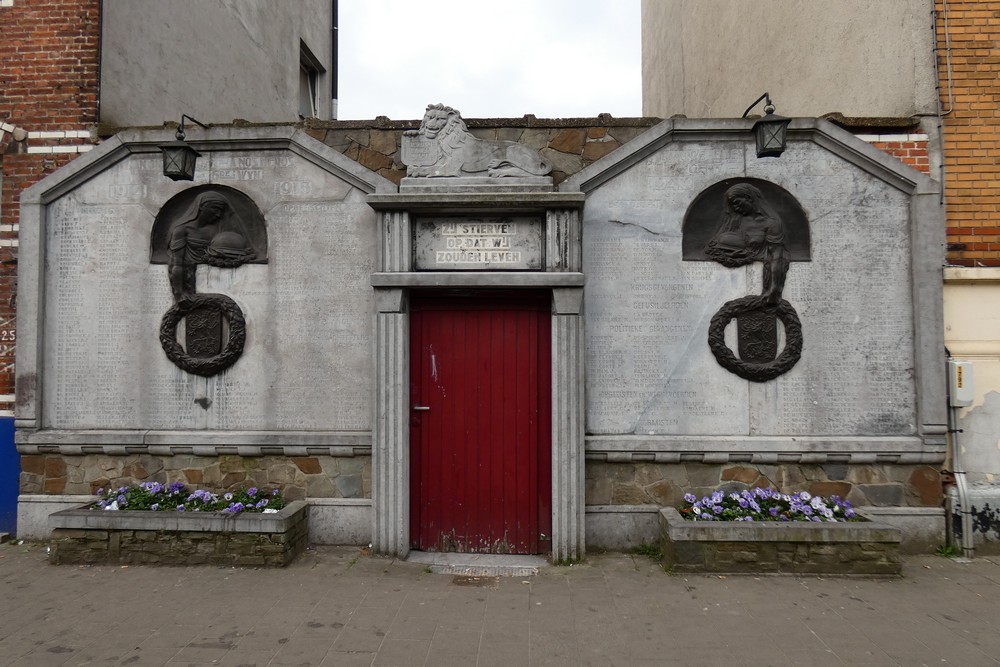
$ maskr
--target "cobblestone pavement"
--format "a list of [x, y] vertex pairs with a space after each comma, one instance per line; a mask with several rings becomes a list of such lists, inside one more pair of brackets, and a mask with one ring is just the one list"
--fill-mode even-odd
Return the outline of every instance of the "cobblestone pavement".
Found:
[[313, 548], [286, 569], [268, 570], [198, 567], [49, 566], [44, 545], [0, 545], [0, 666], [18, 667], [102, 665], [298, 665], [319, 666], [382, 665], [845, 665], [997, 665], [1000, 654], [1000, 558], [979, 558], [963, 563], [934, 556], [908, 558], [901, 579], [668, 575], [646, 556], [592, 555], [585, 564], [545, 568], [537, 577], [464, 577], [429, 573], [427, 565], [362, 556], [356, 548]]

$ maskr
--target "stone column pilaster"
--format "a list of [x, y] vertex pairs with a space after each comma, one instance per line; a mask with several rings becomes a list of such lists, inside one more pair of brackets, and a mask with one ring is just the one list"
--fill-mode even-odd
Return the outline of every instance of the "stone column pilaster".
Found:
[[372, 443], [372, 463], [373, 549], [376, 554], [405, 557], [409, 550], [409, 359], [409, 324], [405, 289], [376, 289], [375, 358], [375, 392]]
[[585, 457], [584, 388], [584, 326], [582, 312], [583, 288], [559, 288], [553, 290], [552, 335], [552, 557], [554, 562], [580, 559], [585, 555], [584, 493]]
[[580, 211], [576, 209], [549, 209], [546, 214], [546, 253], [547, 271], [562, 272], [582, 272], [582, 230], [580, 220]]
[[381, 211], [379, 215], [379, 225], [376, 270], [382, 272], [391, 272], [410, 271], [412, 254], [410, 224], [410, 216], [408, 211]]

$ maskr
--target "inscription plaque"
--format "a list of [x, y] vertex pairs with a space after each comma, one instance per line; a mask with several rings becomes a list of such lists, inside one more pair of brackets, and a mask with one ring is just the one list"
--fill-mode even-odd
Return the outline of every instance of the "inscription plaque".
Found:
[[[782, 294], [799, 311], [807, 351], [790, 372], [765, 383], [740, 381], [716, 362], [705, 340], [712, 315], [724, 302], [762, 291], [764, 262], [756, 261], [732, 270], [715, 261], [682, 261], [685, 212], [699, 194], [745, 169], [744, 153], [718, 144], [680, 143], [668, 145], [633, 169], [601, 186], [589, 197], [584, 214], [583, 261], [586, 274], [586, 426], [588, 435], [678, 436], [695, 449], [704, 446], [703, 435], [777, 436], [914, 435], [918, 427], [913, 371], [913, 316], [908, 197], [876, 176], [845, 168], [843, 160], [814, 145], [801, 146], [801, 160], [789, 155], [767, 165], [767, 171], [794, 185], [796, 197], [809, 218], [809, 261], [797, 261], [793, 219], [776, 206], [786, 228], [786, 247], [792, 259]], [[726, 187], [720, 187], [700, 243], [702, 251], [719, 226]], [[729, 348], [740, 353], [736, 321], [725, 332]], [[779, 324], [778, 351], [783, 348], [783, 327]]]
[[544, 265], [543, 248], [543, 234], [544, 222], [540, 216], [490, 216], [476, 218], [458, 217], [418, 218], [414, 227], [414, 267], [420, 271], [509, 271], [542, 270]]
[[[164, 313], [175, 304], [164, 245], [160, 263], [150, 261], [153, 219], [179, 189], [172, 182], [162, 187], [161, 160], [125, 159], [48, 205], [44, 230], [45, 268], [43, 314], [41, 405], [43, 428], [66, 429], [364, 431], [371, 429], [373, 291], [369, 283], [376, 254], [373, 213], [357, 189], [296, 156], [275, 152], [276, 162], [268, 151], [254, 163], [265, 169], [264, 186], [245, 191], [266, 213], [266, 247], [253, 244], [258, 255], [235, 270], [208, 264], [197, 265], [195, 294], [219, 293], [231, 296], [246, 315], [246, 344], [240, 360], [228, 370], [208, 378], [182, 371], [165, 356], [157, 334]], [[141, 202], [111, 201], [107, 192], [108, 183], [141, 182], [149, 176], [149, 197]], [[325, 198], [273, 201], [272, 192], [279, 181], [306, 181]], [[188, 315], [177, 324], [177, 342], [187, 347]], [[187, 206], [176, 205], [166, 224], [183, 214]], [[223, 318], [222, 344], [233, 335]], [[165, 246], [169, 223], [158, 237]], [[232, 167], [248, 168], [242, 158]], [[231, 198], [237, 212], [243, 204]], [[294, 169], [281, 165], [293, 161]]]
[[647, 223], [623, 226], [615, 220], [592, 221], [585, 232], [584, 265], [587, 270], [586, 310], [587, 314], [587, 429], [592, 434], [634, 433], [643, 435], [695, 432], [706, 434], [729, 433], [746, 423], [747, 415], [736, 407], [747, 402], [746, 384], [727, 382], [722, 368], [704, 368], [702, 330], [712, 312], [705, 306], [720, 295], [734, 295], [745, 289], [746, 281], [711, 264], [679, 262], [679, 232], [651, 233]]

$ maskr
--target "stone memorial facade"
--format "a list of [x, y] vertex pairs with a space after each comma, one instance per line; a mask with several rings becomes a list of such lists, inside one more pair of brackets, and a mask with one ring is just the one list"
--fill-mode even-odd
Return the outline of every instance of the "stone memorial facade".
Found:
[[[757, 159], [739, 123], [677, 119], [666, 122], [563, 183], [560, 189], [585, 191], [584, 244], [586, 330], [587, 500], [595, 525], [620, 524], [621, 506], [679, 505], [682, 494], [729, 484], [764, 484], [846, 497], [858, 505], [906, 507], [898, 520], [910, 526], [914, 541], [939, 539], [942, 526], [940, 468], [946, 450], [941, 346], [940, 275], [944, 242], [936, 184], [823, 121], [794, 120], [787, 151], [778, 159]], [[721, 305], [739, 303], [748, 294], [766, 294], [783, 272], [783, 289], [773, 291], [781, 326], [769, 325], [767, 337], [781, 339], [777, 360], [756, 365], [773, 368], [791, 345], [790, 316], [795, 312], [796, 360], [770, 377], [742, 379], [721, 361], [709, 336], [717, 332], [732, 359], [743, 345], [737, 321], [721, 328], [717, 314]], [[709, 260], [713, 243], [747, 239], [728, 230], [729, 197], [737, 183], [749, 184], [770, 202], [740, 216], [762, 246], [726, 266]], [[717, 226], [699, 236], [692, 232], [706, 194]], [[648, 530], [648, 517], [638, 512], [631, 532]], [[781, 258], [770, 248], [783, 233]]]
[[99, 486], [151, 479], [216, 487], [280, 485], [288, 498], [308, 501], [310, 539], [317, 543], [372, 543], [377, 552], [404, 555], [412, 548], [548, 553], [558, 562], [582, 557], [587, 546], [624, 547], [657, 539], [659, 509], [717, 485], [762, 485], [840, 495], [880, 511], [919, 541], [943, 530], [939, 473], [945, 454], [940, 284], [943, 241], [938, 184], [823, 120], [793, 120], [788, 151], [778, 159], [756, 159], [748, 121], [667, 120], [555, 186], [545, 160], [523, 144], [477, 139], [453, 108], [430, 104], [420, 128], [399, 137], [408, 176], [396, 185], [295, 128], [213, 128], [189, 139], [202, 156], [193, 183], [176, 183], [162, 177], [157, 146], [167, 132], [126, 131], [29, 189], [22, 200], [17, 402], [18, 448], [24, 458], [20, 524], [43, 534], [46, 514], [86, 498]]
[[[293, 499], [313, 498], [336, 505], [365, 525], [370, 484], [370, 454], [373, 296], [369, 281], [375, 254], [374, 215], [364, 198], [392, 184], [293, 128], [229, 129], [195, 145], [203, 152], [194, 183], [177, 185], [161, 175], [160, 132], [119, 134], [57, 175], [58, 187], [41, 184], [24, 195], [22, 249], [21, 287], [27, 296], [22, 308], [21, 399], [17, 414], [18, 442], [26, 467], [22, 516], [30, 526], [34, 510], [114, 484], [155, 478], [220, 489], [237, 484], [284, 487]], [[195, 317], [176, 308], [191, 304], [190, 296], [216, 295], [243, 314], [242, 351], [227, 367], [208, 372], [173, 359], [166, 340], [191, 358]], [[212, 199], [224, 201], [225, 216], [197, 241], [204, 249], [186, 266], [175, 260], [179, 228], [198, 225], [198, 209]], [[219, 323], [218, 308], [208, 303], [217, 337], [208, 358], [221, 356], [237, 335], [230, 310]], [[227, 238], [240, 256], [230, 265], [209, 253]], [[324, 530], [321, 510], [313, 532]], [[188, 256], [196, 234], [188, 233]], [[355, 535], [355, 527], [332, 528]]]

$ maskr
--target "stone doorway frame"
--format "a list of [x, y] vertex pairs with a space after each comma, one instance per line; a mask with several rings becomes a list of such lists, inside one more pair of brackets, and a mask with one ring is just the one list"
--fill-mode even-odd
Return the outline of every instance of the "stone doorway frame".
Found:
[[[373, 552], [403, 558], [409, 553], [409, 415], [409, 290], [454, 288], [499, 289], [549, 289], [552, 295], [551, 353], [552, 357], [552, 561], [578, 560], [585, 554], [584, 495], [584, 341], [581, 213], [584, 201], [583, 193], [527, 192], [486, 192], [465, 193], [424, 191], [419, 193], [375, 194], [368, 196], [368, 204], [377, 211], [377, 252], [375, 272], [370, 276], [375, 295], [372, 461]], [[413, 272], [412, 219], [414, 213], [460, 215], [544, 214], [544, 271]]]

